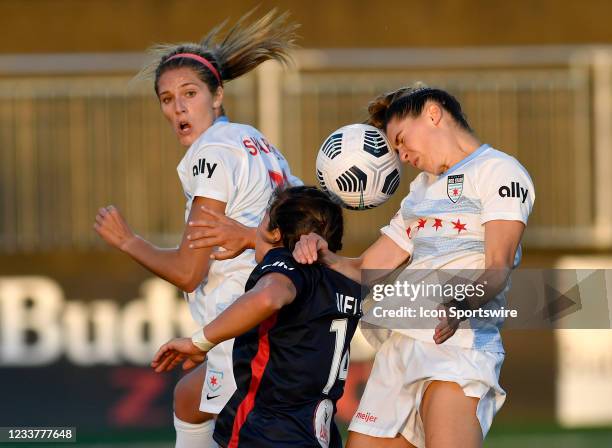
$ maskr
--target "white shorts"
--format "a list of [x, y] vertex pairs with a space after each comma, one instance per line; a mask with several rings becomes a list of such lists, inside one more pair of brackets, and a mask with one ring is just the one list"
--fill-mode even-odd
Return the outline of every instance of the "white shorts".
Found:
[[461, 386], [466, 396], [479, 398], [477, 414], [484, 438], [490, 428], [494, 416], [504, 403], [506, 394], [498, 382], [500, 369], [504, 359], [503, 353], [481, 351], [454, 346], [425, 342], [394, 332], [390, 338], [384, 342], [377, 353], [371, 373], [357, 411], [351, 422], [349, 430], [376, 437], [392, 438], [400, 434], [417, 447], [425, 447], [424, 427], [419, 412], [422, 398], [426, 389], [431, 382], [436, 380], [454, 382]]
[[233, 373], [233, 369], [232, 354], [234, 339], [230, 339], [221, 343], [208, 352], [206, 362], [206, 374], [201, 397], [200, 407], [200, 411], [215, 414], [219, 414], [236, 390], [236, 385]]

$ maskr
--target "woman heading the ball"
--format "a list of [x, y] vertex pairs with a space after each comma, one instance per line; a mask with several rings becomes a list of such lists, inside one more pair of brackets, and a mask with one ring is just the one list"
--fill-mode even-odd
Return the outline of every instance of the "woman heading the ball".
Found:
[[[284, 183], [302, 184], [290, 172], [285, 157], [256, 129], [247, 125], [230, 122], [225, 113], [223, 105], [225, 83], [246, 74], [264, 61], [272, 59], [284, 64], [289, 61], [297, 24], [287, 23], [287, 14], [278, 15], [272, 11], [250, 24], [245, 23], [246, 15], [220, 40], [219, 35], [222, 25], [215, 28], [198, 44], [161, 45], [152, 49], [157, 59], [142, 71], [141, 76], [154, 78], [154, 87], [163, 114], [170, 124], [178, 140], [187, 150], [177, 169], [187, 199], [185, 218], [187, 222], [199, 220], [207, 215], [203, 207], [219, 219], [232, 218], [233, 225], [241, 230], [231, 238], [247, 240], [251, 248], [255, 228], [263, 217], [274, 188]], [[107, 243], [129, 255], [146, 268], [184, 291], [192, 316], [200, 327], [211, 321], [244, 292], [245, 284], [256, 263], [253, 249], [236, 254], [228, 250], [211, 261], [212, 247], [202, 250], [191, 250], [187, 227], [178, 248], [166, 249], [158, 248], [133, 232], [115, 206], [100, 208], [96, 217], [95, 230]], [[232, 370], [232, 339], [213, 348], [208, 354], [206, 363], [181, 379], [175, 388], [174, 401], [176, 444], [178, 448], [211, 447], [215, 417], [229, 400], [236, 388]]]
[[[408, 163], [422, 171], [411, 184], [409, 193], [403, 200], [399, 211], [381, 231], [380, 238], [357, 259], [342, 257], [328, 250], [325, 240], [313, 234], [301, 238], [294, 252], [295, 260], [304, 263], [320, 262], [353, 278], [363, 269], [392, 270], [409, 261], [403, 272], [417, 274], [419, 269], [438, 272], [443, 269], [482, 270], [477, 282], [488, 285], [484, 296], [453, 302], [454, 309], [473, 310], [501, 304], [509, 273], [521, 261], [520, 241], [535, 198], [533, 184], [527, 172], [516, 159], [479, 141], [468, 124], [458, 101], [446, 91], [427, 87], [408, 87], [377, 97], [369, 106], [370, 124], [384, 130], [403, 163]], [[404, 329], [375, 333], [383, 336], [361, 402], [349, 428], [348, 448], [395, 447], [480, 447], [490, 427], [494, 416], [505, 400], [505, 394], [498, 381], [504, 353], [498, 325], [479, 325], [473, 318], [460, 322], [448, 313], [437, 325], [424, 329]]]

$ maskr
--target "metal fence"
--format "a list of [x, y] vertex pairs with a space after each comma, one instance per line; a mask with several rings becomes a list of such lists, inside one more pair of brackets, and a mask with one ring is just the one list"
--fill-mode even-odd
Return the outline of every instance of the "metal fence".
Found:
[[[612, 169], [612, 52], [611, 48], [573, 47], [527, 47], [438, 50], [304, 50], [296, 53], [296, 66], [286, 71], [268, 62], [254, 73], [228, 84], [226, 91], [226, 109], [234, 121], [256, 124], [287, 156], [294, 171], [307, 182], [315, 184], [314, 167], [315, 155], [322, 140], [338, 126], [365, 119], [367, 102], [379, 93], [418, 81], [447, 89], [459, 97], [470, 121], [481, 140], [515, 156], [527, 167], [536, 185], [537, 202], [524, 240], [529, 246], [543, 248], [612, 248], [612, 182], [609, 173]], [[97, 206], [113, 202], [123, 209], [134, 229], [160, 243], [175, 242], [182, 228], [183, 200], [174, 168], [183, 155], [160, 113], [150, 85], [128, 85], [129, 78], [142, 65], [143, 55], [48, 55], [41, 59], [34, 56], [0, 56], [0, 251], [33, 251], [63, 248], [87, 248], [98, 242], [91, 229]], [[349, 212], [346, 245], [358, 250], [375, 237], [377, 230], [395, 211], [415, 172], [408, 168], [396, 196], [381, 208], [368, 212]]]
[[[82, 249], [100, 243], [91, 226], [98, 207], [110, 204], [118, 205], [134, 228], [161, 244], [176, 243], [176, 234], [181, 232], [184, 212], [184, 200], [175, 169], [184, 153], [163, 118], [150, 85], [129, 86], [130, 76], [87, 76], [43, 78], [26, 77], [0, 80], [0, 251], [31, 251], [74, 248]], [[252, 80], [245, 78], [233, 84], [226, 104], [238, 121], [253, 122], [255, 117]]]

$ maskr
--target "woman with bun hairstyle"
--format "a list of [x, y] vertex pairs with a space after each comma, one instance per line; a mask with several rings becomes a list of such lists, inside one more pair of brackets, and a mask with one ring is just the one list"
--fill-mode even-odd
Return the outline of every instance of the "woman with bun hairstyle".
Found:
[[459, 103], [452, 95], [440, 89], [419, 86], [403, 88], [380, 96], [369, 104], [370, 124], [383, 130], [402, 161], [422, 171], [411, 183], [409, 192], [389, 224], [381, 229], [381, 236], [358, 258], [341, 257], [328, 249], [327, 242], [317, 234], [302, 236], [293, 253], [296, 260], [302, 263], [320, 262], [352, 278], [359, 278], [363, 269], [390, 271], [408, 263], [400, 275], [412, 279], [421, 272], [442, 274], [439, 270], [470, 270], [476, 278], [467, 280], [473, 288], [484, 284], [484, 294], [462, 297], [455, 296], [439, 306], [448, 313], [429, 327], [396, 329], [382, 321], [379, 329], [363, 332], [378, 348], [373, 367], [358, 408], [349, 428], [348, 448], [462, 447], [481, 447], [495, 415], [505, 400], [505, 392], [498, 383], [504, 352], [500, 332], [502, 320], [492, 322], [471, 318], [460, 321], [453, 317], [459, 309], [465, 313], [502, 308], [509, 273], [521, 260], [520, 242], [535, 199], [534, 186], [525, 168], [513, 157], [479, 141], [469, 125]]
[[[233, 234], [232, 238], [247, 241], [248, 249], [240, 253], [219, 250], [212, 260], [213, 248], [190, 250], [188, 225], [177, 248], [158, 248], [132, 231], [118, 209], [113, 206], [101, 208], [96, 217], [95, 230], [110, 245], [124, 252], [150, 271], [184, 291], [191, 313], [199, 328], [209, 323], [244, 292], [245, 284], [256, 263], [252, 245], [256, 228], [263, 217], [274, 188], [285, 183], [302, 184], [291, 173], [284, 157], [258, 130], [248, 125], [229, 122], [223, 106], [224, 84], [253, 70], [264, 61], [272, 59], [284, 64], [289, 63], [298, 25], [288, 22], [288, 13], [279, 15], [272, 11], [247, 25], [247, 13], [220, 39], [223, 24], [214, 28], [200, 43], [155, 46], [152, 50], [156, 60], [142, 70], [140, 76], [153, 78], [155, 91], [162, 112], [186, 152], [177, 169], [186, 199], [185, 222], [201, 220], [211, 215], [231, 218], [235, 226], [240, 226], [241, 232]], [[206, 447], [215, 445], [212, 439], [215, 417], [225, 405], [236, 389], [232, 368], [232, 339], [220, 344], [210, 351], [204, 364], [183, 377], [176, 386], [174, 394], [174, 418], [177, 448]]]

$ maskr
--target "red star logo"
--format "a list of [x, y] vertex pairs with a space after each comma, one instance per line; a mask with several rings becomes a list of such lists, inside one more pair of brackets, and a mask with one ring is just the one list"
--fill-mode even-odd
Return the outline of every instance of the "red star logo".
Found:
[[458, 231], [458, 235], [462, 230], [466, 230], [466, 224], [462, 224], [458, 218], [456, 223], [452, 221], [450, 222], [454, 225], [454, 229], [457, 229]]
[[436, 231], [441, 227], [442, 227], [442, 220], [440, 219], [435, 219], [435, 221], [433, 225], [431, 226], [433, 227], [437, 230]]
[[411, 238], [411, 229], [409, 226], [406, 230], [406, 231], [408, 238]]
[[210, 380], [211, 385], [213, 385], [213, 386], [217, 385], [217, 378], [214, 376], [212, 376]]
[[418, 227], [416, 228], [425, 228], [425, 224], [427, 221], [426, 219], [422, 219], [422, 218], [418, 220]]
[[454, 188], [456, 189], [453, 189], [453, 196], [457, 196], [459, 193], [458, 189]]

